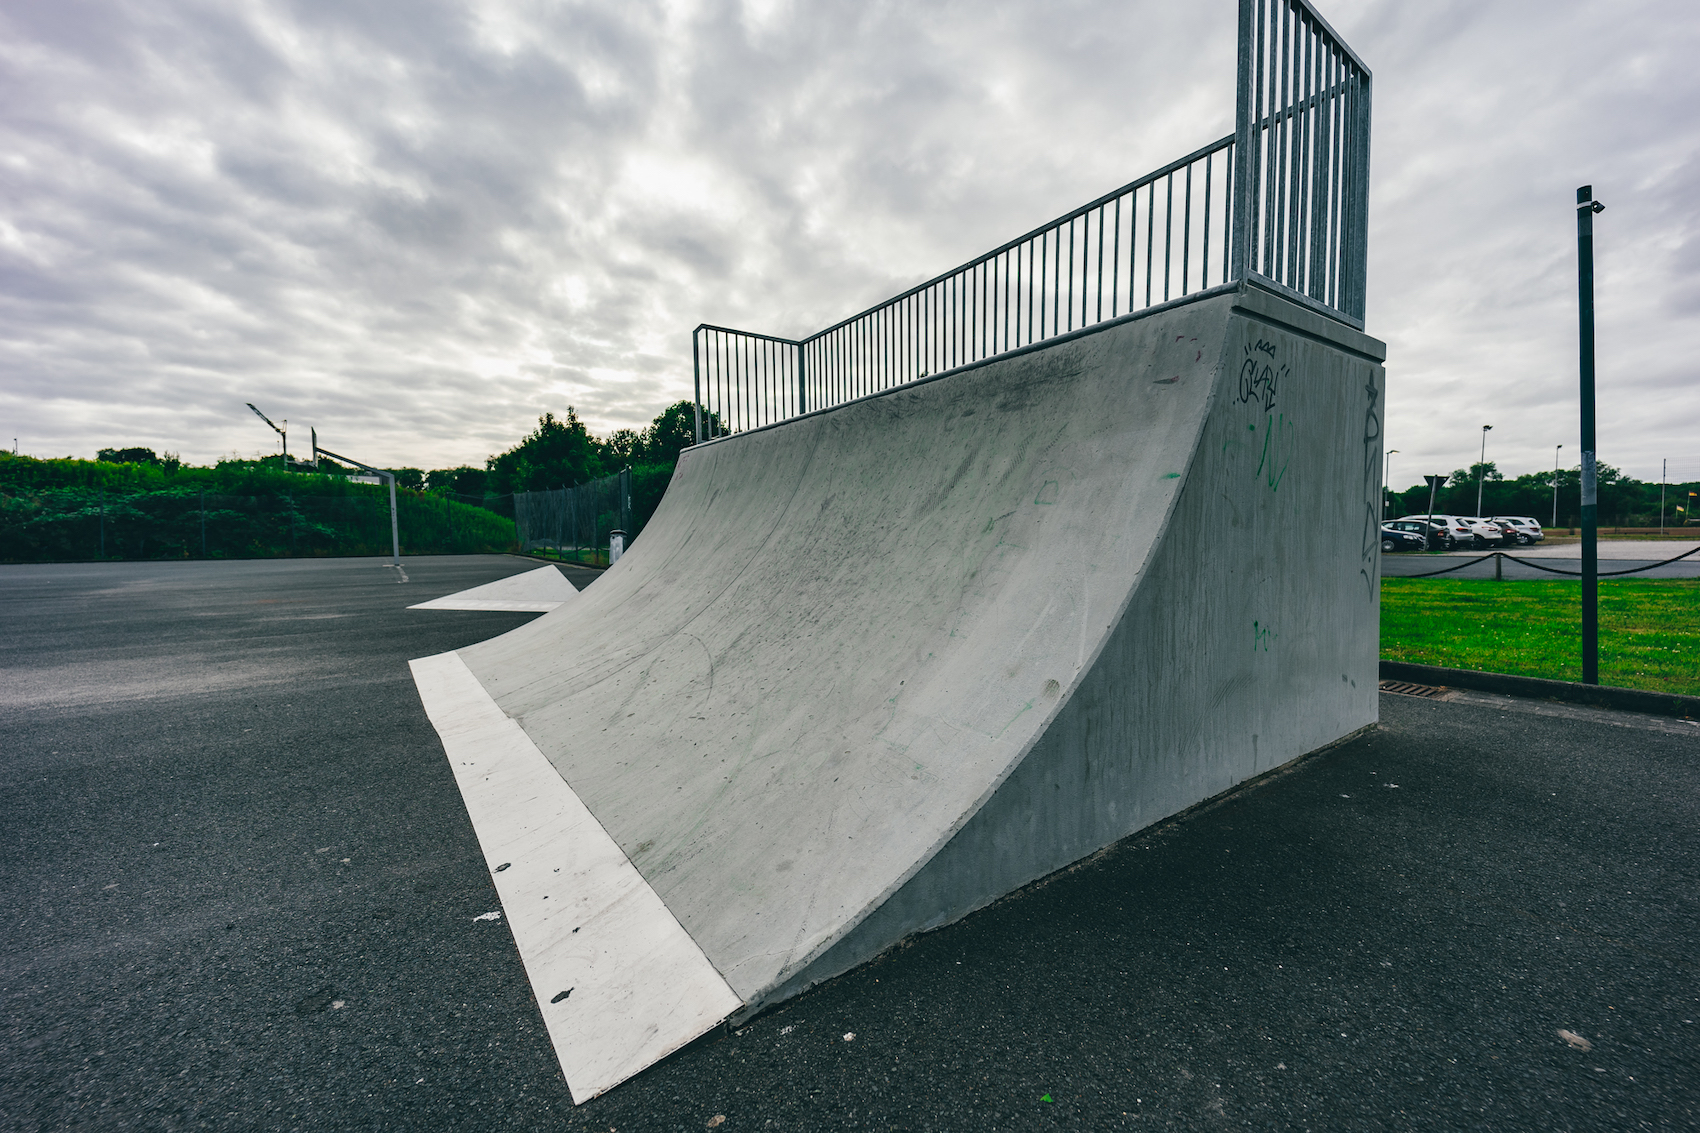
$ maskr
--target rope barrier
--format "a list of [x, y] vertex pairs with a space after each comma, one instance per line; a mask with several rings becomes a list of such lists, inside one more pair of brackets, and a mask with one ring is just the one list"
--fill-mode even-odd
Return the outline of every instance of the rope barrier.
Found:
[[[1496, 558], [1508, 560], [1537, 570], [1569, 577], [1581, 577], [1582, 572], [1566, 570], [1545, 566], [1537, 562], [1500, 552], [1492, 553], [1464, 561], [1444, 569], [1420, 574], [1396, 575], [1391, 577], [1416, 578], [1432, 577], [1450, 573]], [[1678, 562], [1700, 553], [1700, 545], [1688, 551], [1668, 559], [1625, 570], [1597, 572], [1597, 577], [1613, 577], [1641, 573]]]

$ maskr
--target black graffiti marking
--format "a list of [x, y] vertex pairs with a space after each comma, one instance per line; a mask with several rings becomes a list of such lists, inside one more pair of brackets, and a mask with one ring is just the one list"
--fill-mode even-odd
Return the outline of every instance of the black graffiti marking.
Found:
[[1361, 572], [1373, 595], [1379, 571], [1373, 569], [1380, 545], [1381, 475], [1383, 454], [1381, 448], [1382, 429], [1378, 409], [1379, 392], [1372, 377], [1363, 387], [1367, 396], [1363, 430], [1363, 473], [1365, 508], [1361, 556], [1364, 566]]
[[1258, 403], [1266, 413], [1275, 408], [1279, 386], [1289, 374], [1289, 368], [1284, 364], [1278, 368], [1259, 359], [1253, 352], [1265, 344], [1260, 344], [1257, 348], [1246, 346], [1247, 357], [1243, 363], [1239, 376], [1239, 403]]
[[1276, 353], [1276, 348], [1275, 344], [1263, 340], [1259, 340], [1253, 349], [1266, 354], [1273, 359]]

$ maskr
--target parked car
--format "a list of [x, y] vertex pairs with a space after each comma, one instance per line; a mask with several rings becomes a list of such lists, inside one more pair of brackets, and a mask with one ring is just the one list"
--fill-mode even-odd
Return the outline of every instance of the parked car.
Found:
[[1426, 540], [1427, 549], [1438, 551], [1448, 549], [1455, 545], [1455, 541], [1444, 524], [1437, 520], [1432, 522], [1426, 519], [1404, 519], [1391, 522], [1383, 525], [1405, 533], [1417, 535]]
[[1489, 547], [1497, 547], [1515, 542], [1508, 527], [1486, 518], [1478, 516], [1460, 517], [1471, 526], [1476, 538], [1476, 548], [1481, 549]]
[[1426, 549], [1427, 543], [1425, 536], [1421, 533], [1401, 529], [1392, 524], [1383, 524], [1380, 529], [1381, 533], [1381, 549], [1383, 553], [1393, 553], [1399, 551], [1420, 551]]
[[1518, 542], [1527, 545], [1544, 540], [1544, 532], [1538, 520], [1527, 516], [1494, 516], [1495, 521], [1510, 525], [1514, 532]]
[[1402, 516], [1400, 521], [1431, 521], [1442, 526], [1447, 534], [1446, 548], [1451, 549], [1460, 544], [1475, 544], [1475, 530], [1460, 517], [1442, 514], [1427, 515], [1422, 514]]

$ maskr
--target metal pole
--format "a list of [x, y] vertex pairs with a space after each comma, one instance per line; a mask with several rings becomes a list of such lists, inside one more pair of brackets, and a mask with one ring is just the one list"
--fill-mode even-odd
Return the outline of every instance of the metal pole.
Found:
[[693, 334], [693, 370], [694, 392], [694, 443], [700, 444], [702, 440], [702, 414], [699, 345], [701, 330], [700, 326]]
[[1427, 520], [1432, 524], [1436, 494], [1438, 487], [1444, 485], [1448, 478], [1444, 475], [1424, 475], [1431, 489]]
[[[1235, 144], [1231, 225], [1229, 231], [1231, 250], [1230, 279], [1245, 279], [1251, 265], [1251, 242], [1255, 228], [1254, 215], [1256, 196], [1258, 136], [1262, 126], [1253, 115], [1254, 21], [1253, 0], [1239, 0], [1238, 10]], [[1130, 302], [1133, 286], [1130, 280]]]
[[1661, 495], [1660, 528], [1661, 538], [1665, 533], [1666, 482], [1668, 478], [1668, 458], [1661, 462]]
[[104, 515], [104, 489], [102, 489], [99, 496], [99, 531], [100, 535], [99, 552], [100, 559], [105, 560]]
[[807, 411], [805, 365], [805, 344], [800, 342], [796, 344], [797, 356], [796, 362], [798, 379], [798, 415], [804, 415]]
[[1591, 184], [1577, 188], [1576, 207], [1578, 249], [1580, 406], [1581, 430], [1582, 616], [1582, 684], [1598, 684], [1598, 521], [1597, 498], [1593, 249], [1592, 218], [1605, 207], [1594, 199]]
[[1556, 530], [1558, 491], [1559, 467], [1559, 451], [1564, 447], [1560, 444], [1555, 447], [1555, 460], [1552, 499], [1552, 527]]
[[206, 542], [206, 525], [205, 498], [204, 486], [199, 491], [200, 515], [201, 552], [203, 560], [207, 557]]
[[1478, 501], [1475, 514], [1479, 518], [1482, 514], [1482, 492], [1485, 475], [1485, 442], [1486, 432], [1491, 430], [1493, 426], [1489, 425], [1483, 425], [1481, 435], [1481, 454], [1478, 464]]
[[1386, 450], [1384, 462], [1383, 505], [1383, 521], [1388, 520], [1390, 477], [1390, 457], [1401, 450]]
[[400, 567], [398, 522], [397, 517], [396, 488], [396, 479], [394, 473], [386, 471], [380, 474], [385, 476], [388, 482], [389, 504], [392, 533], [392, 566]]

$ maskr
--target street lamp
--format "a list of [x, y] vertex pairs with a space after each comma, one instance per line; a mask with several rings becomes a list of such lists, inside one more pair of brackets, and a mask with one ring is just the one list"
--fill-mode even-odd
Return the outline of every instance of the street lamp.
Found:
[[1492, 425], [1482, 425], [1481, 430], [1481, 456], [1478, 466], [1478, 501], [1475, 515], [1480, 518], [1482, 512], [1482, 496], [1483, 482], [1485, 478], [1485, 445], [1486, 433], [1492, 429]]
[[1555, 449], [1555, 460], [1553, 486], [1552, 527], [1556, 529], [1559, 469], [1559, 453], [1563, 446], [1560, 442]]
[[1386, 450], [1384, 465], [1384, 483], [1383, 487], [1384, 509], [1384, 522], [1388, 517], [1388, 499], [1390, 483], [1390, 456], [1401, 450]]

